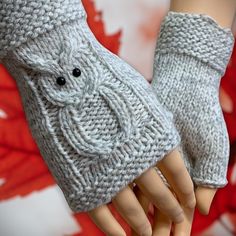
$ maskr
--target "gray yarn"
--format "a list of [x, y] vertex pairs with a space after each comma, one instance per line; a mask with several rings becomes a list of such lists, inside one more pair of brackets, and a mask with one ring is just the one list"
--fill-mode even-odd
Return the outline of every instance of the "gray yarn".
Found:
[[229, 143], [228, 136], [222, 112], [219, 102], [219, 90], [220, 80], [224, 73], [232, 51], [234, 39], [230, 29], [221, 28], [213, 19], [205, 15], [169, 12], [162, 24], [160, 33], [156, 49], [154, 67], [154, 76], [152, 85], [162, 105], [173, 113], [175, 125], [180, 134], [182, 141], [180, 149], [182, 151], [185, 162], [194, 181], [198, 185], [213, 187], [223, 187], [227, 182], [226, 176], [229, 153]]
[[[64, 194], [72, 210], [77, 212], [90, 210], [102, 204], [108, 203], [118, 192], [158, 161], [179, 144], [180, 138], [171, 120], [166, 116], [166, 112], [159, 103], [149, 83], [134, 69], [100, 45], [90, 31], [86, 22], [85, 13], [81, 14], [80, 1], [73, 1], [73, 8], [72, 17], [77, 15], [73, 10], [78, 9], [78, 14], [85, 17], [68, 22], [71, 19], [69, 1], [52, 1], [58, 3], [51, 11], [44, 14], [45, 19], [38, 30], [40, 35], [31, 39], [31, 32], [26, 31], [14, 38], [16, 43], [8, 43], [0, 38], [6, 44], [2, 48], [1, 55], [6, 55], [1, 59], [16, 80], [21, 94], [25, 111], [34, 137], [42, 155]], [[23, 2], [30, 13], [39, 7], [32, 1], [13, 1], [15, 5], [19, 4], [21, 12]], [[4, 38], [9, 38], [7, 24], [1, 24], [0, 31]], [[7, 12], [8, 2], [11, 7], [12, 1], [5, 1], [5, 4], [0, 3], [0, 12]], [[63, 86], [59, 86], [56, 82], [59, 76], [65, 77], [67, 83]], [[78, 68], [82, 71], [80, 77], [75, 77], [71, 74], [74, 68]], [[52, 2], [45, 0], [43, 4], [45, 9], [50, 9]], [[63, 16], [66, 23], [58, 24], [58, 19]], [[16, 29], [12, 28], [12, 32], [19, 32], [19, 25], [15, 24]], [[20, 21], [25, 22], [26, 15], [22, 13]], [[0, 19], [8, 19], [7, 14]], [[52, 30], [48, 31], [48, 25], [52, 26]], [[31, 10], [32, 4], [37, 6]], [[29, 18], [33, 23], [35, 18]], [[24, 40], [17, 40], [18, 36]]]
[[1, 0], [0, 5], [0, 60], [7, 52], [7, 51], [11, 50], [25, 42], [29, 39], [33, 39], [49, 31], [58, 26], [69, 23], [74, 20], [78, 20], [81, 18], [86, 16], [86, 12], [83, 10], [83, 6], [81, 1], [75, 0], [39, 0], [35, 1], [23, 0]]

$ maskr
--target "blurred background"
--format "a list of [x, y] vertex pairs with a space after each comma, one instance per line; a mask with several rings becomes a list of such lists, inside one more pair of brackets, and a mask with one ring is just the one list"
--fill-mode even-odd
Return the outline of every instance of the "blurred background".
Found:
[[[46, 167], [32, 138], [25, 119], [17, 89], [13, 80], [4, 67], [0, 64], [0, 236], [99, 236], [103, 235], [91, 221], [86, 214], [73, 214], [68, 207], [62, 194]], [[168, 10], [169, 1], [165, 0], [83, 0], [88, 16], [88, 22], [97, 39], [107, 48], [118, 55], [137, 69], [150, 81], [152, 77], [152, 68], [155, 44], [161, 20]], [[236, 48], [230, 62], [225, 76], [222, 81], [220, 99], [228, 129], [231, 143], [231, 157], [229, 165], [228, 177], [229, 183], [226, 188], [219, 190], [215, 199], [210, 214], [206, 217], [200, 216], [197, 211], [193, 228], [192, 236], [231, 236], [236, 235], [236, 117]], [[114, 214], [124, 227], [129, 235], [129, 229], [115, 210], [110, 206]]]

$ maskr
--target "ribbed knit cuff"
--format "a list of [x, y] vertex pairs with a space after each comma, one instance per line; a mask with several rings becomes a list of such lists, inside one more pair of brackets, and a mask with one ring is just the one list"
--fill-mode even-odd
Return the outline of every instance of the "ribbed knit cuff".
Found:
[[157, 54], [175, 53], [179, 53], [195, 57], [200, 60], [206, 63], [223, 74], [227, 65], [228, 64], [234, 42], [234, 38], [232, 33], [230, 29], [220, 27], [212, 18], [206, 15], [200, 14], [179, 13], [173, 12], [169, 12], [162, 24], [156, 50]]

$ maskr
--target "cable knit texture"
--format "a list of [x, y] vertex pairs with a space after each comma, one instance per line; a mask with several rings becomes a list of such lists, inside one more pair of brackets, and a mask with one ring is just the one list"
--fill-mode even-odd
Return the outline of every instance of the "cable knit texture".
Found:
[[222, 112], [219, 102], [219, 90], [220, 80], [225, 71], [227, 65], [233, 48], [234, 39], [230, 29], [221, 28], [213, 19], [208, 16], [199, 14], [179, 13], [169, 12], [162, 24], [155, 54], [153, 86], [162, 105], [169, 111], [173, 113], [174, 121], [182, 139], [181, 149], [186, 164], [193, 179], [197, 185], [212, 187], [223, 187], [227, 182], [226, 176], [229, 153], [229, 143], [228, 136]]
[[[28, 29], [24, 25], [22, 29], [19, 24], [13, 24], [10, 33], [7, 24], [1, 24], [1, 41], [5, 46], [1, 48], [2, 61], [16, 80], [19, 87], [25, 110], [33, 135], [48, 166], [62, 190], [72, 210], [77, 212], [90, 210], [102, 204], [108, 203], [122, 188], [126, 186], [178, 145], [180, 138], [172, 122], [169, 118], [157, 99], [149, 83], [137, 72], [131, 67], [99, 44], [89, 29], [86, 20], [85, 13], [81, 12], [81, 1], [52, 1], [40, 1], [45, 9], [51, 10], [43, 13], [37, 4], [30, 1], [4, 1], [0, 6], [1, 12], [5, 12], [14, 18], [14, 14], [8, 13], [8, 2], [11, 9], [13, 3], [19, 7], [16, 21], [25, 22], [29, 25], [35, 25], [35, 19], [39, 20], [38, 36], [32, 37], [35, 31], [34, 27]], [[18, 32], [13, 43], [4, 41], [13, 32]], [[8, 19], [9, 15], [4, 15], [1, 19]]]

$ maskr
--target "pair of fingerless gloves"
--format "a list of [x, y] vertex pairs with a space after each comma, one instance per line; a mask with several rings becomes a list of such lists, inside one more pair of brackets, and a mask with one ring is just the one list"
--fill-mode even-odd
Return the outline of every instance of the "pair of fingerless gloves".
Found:
[[217, 25], [210, 17], [203, 15], [185, 14], [169, 12], [162, 24], [155, 55], [153, 84], [151, 85], [133, 68], [99, 44], [87, 25], [85, 12], [81, 0], [40, 0], [36, 2], [32, 0], [1, 0], [0, 5], [0, 59], [15, 79], [20, 92], [25, 112], [34, 138], [46, 163], [56, 180], [72, 210], [76, 212], [88, 211], [108, 202], [122, 189], [149, 168], [153, 166], [174, 148], [179, 147], [188, 170], [196, 184], [217, 188], [222, 187], [227, 184], [226, 175], [229, 152], [229, 141], [218, 97], [220, 79], [224, 73], [231, 54], [234, 40], [230, 29], [224, 29]]

